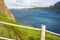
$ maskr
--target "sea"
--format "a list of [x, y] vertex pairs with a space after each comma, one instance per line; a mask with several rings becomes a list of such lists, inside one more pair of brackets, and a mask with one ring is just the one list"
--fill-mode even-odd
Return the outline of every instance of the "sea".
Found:
[[54, 32], [60, 34], [60, 12], [51, 11], [39, 10], [22, 10], [14, 9], [10, 9], [10, 10], [13, 14], [17, 22], [27, 25], [32, 26], [36, 28], [40, 28], [42, 24], [46, 25], [46, 30]]

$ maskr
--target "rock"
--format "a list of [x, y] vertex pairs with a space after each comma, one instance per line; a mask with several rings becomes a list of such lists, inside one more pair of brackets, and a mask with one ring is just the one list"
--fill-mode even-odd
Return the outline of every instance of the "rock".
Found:
[[7, 18], [12, 20], [15, 21], [15, 19], [13, 15], [8, 9], [4, 3], [4, 0], [0, 0], [0, 13], [4, 14]]

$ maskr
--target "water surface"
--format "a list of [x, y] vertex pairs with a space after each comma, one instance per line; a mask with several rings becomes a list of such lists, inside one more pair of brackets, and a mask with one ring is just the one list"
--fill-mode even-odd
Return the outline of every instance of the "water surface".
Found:
[[42, 24], [45, 24], [47, 26], [46, 29], [53, 32], [58, 33], [60, 34], [60, 12], [53, 12], [49, 11], [51, 12], [47, 11], [37, 10], [11, 10], [13, 13], [18, 23], [19, 22], [23, 24], [34, 26], [36, 28], [40, 28], [41, 23]]

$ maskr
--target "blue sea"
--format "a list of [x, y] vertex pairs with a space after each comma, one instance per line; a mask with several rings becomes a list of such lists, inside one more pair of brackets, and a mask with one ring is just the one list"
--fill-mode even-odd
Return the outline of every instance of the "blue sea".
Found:
[[41, 23], [42, 24], [45, 24], [46, 26], [46, 30], [53, 31], [51, 32], [59, 33], [60, 35], [60, 12], [49, 11], [39, 10], [19, 10], [11, 9], [12, 12], [16, 19], [16, 21], [26, 25], [32, 26], [36, 28], [40, 28]]

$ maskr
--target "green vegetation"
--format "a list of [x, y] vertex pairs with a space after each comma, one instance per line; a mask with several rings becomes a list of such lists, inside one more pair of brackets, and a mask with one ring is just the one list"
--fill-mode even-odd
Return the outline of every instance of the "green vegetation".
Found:
[[[0, 24], [0, 37], [11, 38], [12, 39], [16, 39], [17, 38], [19, 40], [40, 40], [40, 35], [41, 37], [40, 32], [42, 31], [28, 29], [14, 26], [4, 24]], [[4, 4], [3, 1], [5, 0], [0, 0], [0, 2], [3, 2], [1, 3], [0, 4], [0, 21], [11, 23], [21, 25], [23, 26], [23, 24], [19, 23], [17, 23], [14, 19], [13, 15], [11, 13]], [[46, 32], [46, 40], [60, 40], [60, 37], [57, 36]], [[0, 40], [4, 40], [2, 39], [0, 39]], [[37, 9], [39, 9], [38, 7]], [[41, 7], [40, 9], [42, 9]], [[28, 27], [30, 27], [29, 25]], [[3, 8], [5, 9], [2, 9]], [[43, 7], [43, 9], [44, 9], [44, 8]], [[25, 24], [25, 26], [26, 26], [26, 25]]]
[[[26, 28], [22, 28], [14, 26], [7, 25], [3, 24], [0, 24], [0, 37], [4, 37], [14, 39], [18, 38], [20, 40], [40, 40], [40, 31], [27, 29]], [[60, 40], [60, 37], [57, 36], [46, 32], [46, 40]], [[1, 13], [0, 14], [0, 21], [8, 22], [11, 23], [15, 24], [19, 24], [20, 23], [17, 23], [9, 19]], [[23, 26], [24, 25], [20, 24], [21, 25]]]
[[[40, 33], [41, 31], [36, 30], [32, 30], [24, 28], [14, 26], [3, 24], [0, 23], [0, 37], [11, 38], [12, 39], [16, 39], [17, 38], [19, 40], [40, 40], [40, 35], [41, 37]], [[4, 4], [3, 1], [5, 0], [0, 0], [1, 4], [0, 2], [0, 21], [11, 23], [20, 25], [24, 26], [22, 25], [24, 24], [18, 23], [15, 21], [14, 20], [13, 16]], [[46, 40], [60, 40], [60, 37], [57, 36], [46, 32]], [[0, 40], [2, 40], [1, 38]], [[3, 9], [2, 10], [2, 8], [3, 8]], [[29, 27], [29, 26], [28, 25], [28, 27]]]

